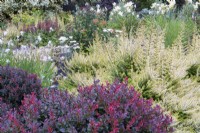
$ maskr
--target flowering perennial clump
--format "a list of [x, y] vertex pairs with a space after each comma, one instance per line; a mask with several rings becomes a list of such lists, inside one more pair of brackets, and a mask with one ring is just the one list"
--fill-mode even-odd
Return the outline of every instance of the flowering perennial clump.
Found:
[[173, 9], [181, 7], [184, 5], [182, 4], [187, 4], [192, 6], [193, 8], [194, 13], [196, 11], [197, 11], [199, 4], [200, 6], [200, 2], [198, 2], [198, 1], [194, 3], [192, 0], [187, 0], [182, 3], [180, 2], [176, 2], [176, 0], [168, 0], [166, 1], [170, 4], [160, 3], [158, 2], [152, 3], [151, 9], [153, 9], [153, 11], [156, 11], [156, 14], [165, 14], [169, 12], [171, 10], [175, 10]]
[[36, 25], [28, 25], [27, 27], [25, 24], [22, 30], [26, 32], [30, 32], [34, 33], [38, 31], [48, 32], [47, 33], [49, 32], [56, 31], [59, 29], [58, 21], [57, 19], [55, 20], [46, 20], [42, 22], [37, 22], [39, 23], [35, 26]]
[[95, 133], [100, 132], [110, 132], [114, 133], [121, 132], [143, 132], [164, 133], [173, 132], [173, 130], [170, 126], [172, 120], [170, 116], [164, 114], [162, 110], [159, 106], [152, 107], [152, 100], [146, 100], [140, 97], [139, 93], [135, 91], [133, 87], [128, 88], [127, 81], [120, 83], [116, 81], [112, 84], [107, 83], [107, 85], [99, 85], [97, 80], [93, 85], [85, 87], [80, 87], [78, 90], [79, 93], [75, 96], [70, 94], [66, 91], [54, 90], [43, 89], [39, 99], [34, 92], [29, 95], [25, 96], [19, 109], [19, 110], [10, 109], [9, 111], [4, 112], [4, 114], [0, 113], [0, 132], [30, 132], [34, 133], [47, 132], [91, 132]]

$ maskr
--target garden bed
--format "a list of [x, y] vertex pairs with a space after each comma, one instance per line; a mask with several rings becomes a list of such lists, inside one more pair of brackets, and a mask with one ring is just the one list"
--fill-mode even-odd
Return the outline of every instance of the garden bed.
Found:
[[145, 132], [166, 133], [171, 132], [196, 133], [200, 131], [200, 26], [199, 1], [185, 1], [183, 5], [172, 0], [167, 3], [151, 1], [144, 1], [107, 3], [106, 1], [94, 4], [93, 1], [78, 3], [77, 8], [71, 12], [66, 12], [62, 10], [63, 1], [52, 2], [47, 1], [42, 2], [24, 1], [9, 3], [5, 1], [0, 2], [0, 26], [0, 132], [111, 132], [115, 133], [120, 132]]

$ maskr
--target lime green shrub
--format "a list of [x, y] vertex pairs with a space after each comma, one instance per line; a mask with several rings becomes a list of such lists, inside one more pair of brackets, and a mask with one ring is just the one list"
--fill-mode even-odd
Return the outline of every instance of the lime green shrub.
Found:
[[200, 83], [200, 64], [195, 64], [191, 66], [187, 71], [188, 75], [186, 75], [190, 78], [196, 79], [198, 83], [199, 81]]

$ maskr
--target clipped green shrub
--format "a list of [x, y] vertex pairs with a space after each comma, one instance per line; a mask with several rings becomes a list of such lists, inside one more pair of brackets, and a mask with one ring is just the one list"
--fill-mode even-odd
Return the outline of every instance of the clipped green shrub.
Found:
[[152, 83], [152, 78], [151, 80], [150, 76], [147, 76], [147, 77], [140, 79], [138, 83], [138, 88], [141, 92], [142, 96], [147, 99], [151, 99], [151, 98], [156, 101], [158, 101], [162, 100], [162, 96], [153, 91], [152, 92], [152, 87], [150, 83], [151, 81]]
[[190, 78], [196, 79], [198, 83], [199, 81], [200, 83], [200, 64], [196, 64], [192, 65], [188, 70], [187, 68], [187, 74], [188, 72], [187, 76]]
[[35, 22], [39, 21], [38, 19], [43, 17], [41, 16], [45, 13], [41, 10], [33, 9], [31, 10], [26, 10], [22, 12], [20, 12], [17, 14], [12, 14], [11, 17], [12, 21], [15, 25], [22, 24], [27, 26], [29, 25], [33, 25], [37, 23]]
[[116, 62], [116, 68], [113, 68], [112, 73], [112, 75], [114, 79], [116, 78], [120, 80], [121, 82], [124, 78], [128, 77], [129, 78], [131, 77], [130, 73], [133, 72], [139, 72], [139, 69], [136, 67], [132, 56], [128, 55], [125, 55], [121, 60]]
[[34, 21], [35, 17], [30, 15], [26, 12], [22, 13], [24, 14], [17, 15], [13, 15], [12, 17], [12, 21], [14, 24], [18, 24], [20, 22], [24, 24], [25, 25], [27, 25], [34, 24], [35, 20]]

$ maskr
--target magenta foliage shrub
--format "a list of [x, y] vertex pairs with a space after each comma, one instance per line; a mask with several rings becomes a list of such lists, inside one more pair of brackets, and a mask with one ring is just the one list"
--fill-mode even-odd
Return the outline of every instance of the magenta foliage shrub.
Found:
[[1, 97], [0, 98], [0, 116], [2, 116], [6, 113], [5, 112], [9, 111], [10, 107], [8, 104], [4, 103]]
[[48, 32], [52, 29], [51, 28], [54, 30], [58, 30], [59, 26], [58, 24], [58, 20], [56, 19], [55, 21], [51, 20], [46, 20], [43, 22], [39, 22], [37, 25], [37, 29]]
[[36, 95], [39, 96], [41, 86], [41, 82], [37, 77], [37, 76], [33, 74], [29, 74], [26, 72], [20, 69], [14, 68], [12, 68], [8, 66], [0, 66], [0, 96], [5, 103], [9, 104], [13, 107], [19, 107], [17, 106], [21, 105], [21, 101], [22, 101], [25, 94], [31, 94], [31, 92], [35, 92]]
[[128, 87], [127, 82], [123, 83], [118, 83], [120, 82], [116, 81], [112, 84], [100, 85], [96, 81], [93, 85], [86, 87], [79, 87], [79, 94], [75, 96], [66, 92], [68, 91], [51, 90], [44, 89], [41, 94], [40, 98], [39, 100], [33, 92], [31, 95], [26, 95], [18, 112], [14, 110], [9, 111], [4, 115], [0, 116], [0, 132], [13, 132], [11, 131], [26, 132], [38, 133], [47, 132], [71, 132], [75, 133], [82, 132], [90, 132], [95, 133], [99, 132], [112, 133], [124, 132], [141, 133], [164, 133], [173, 132], [173, 129], [169, 126], [172, 122], [172, 118], [169, 116], [164, 114], [162, 110], [159, 106], [152, 107], [152, 100], [146, 100], [142, 98], [139, 93], [135, 91], [133, 87]]
[[57, 18], [54, 22], [54, 20], [48, 20], [37, 22], [39, 23], [35, 26], [36, 25], [27, 25], [29, 26], [24, 25], [22, 30], [26, 32], [30, 32], [34, 33], [40, 31], [47, 32], [47, 33], [52, 31], [50, 30], [57, 31], [59, 28], [59, 26]]

